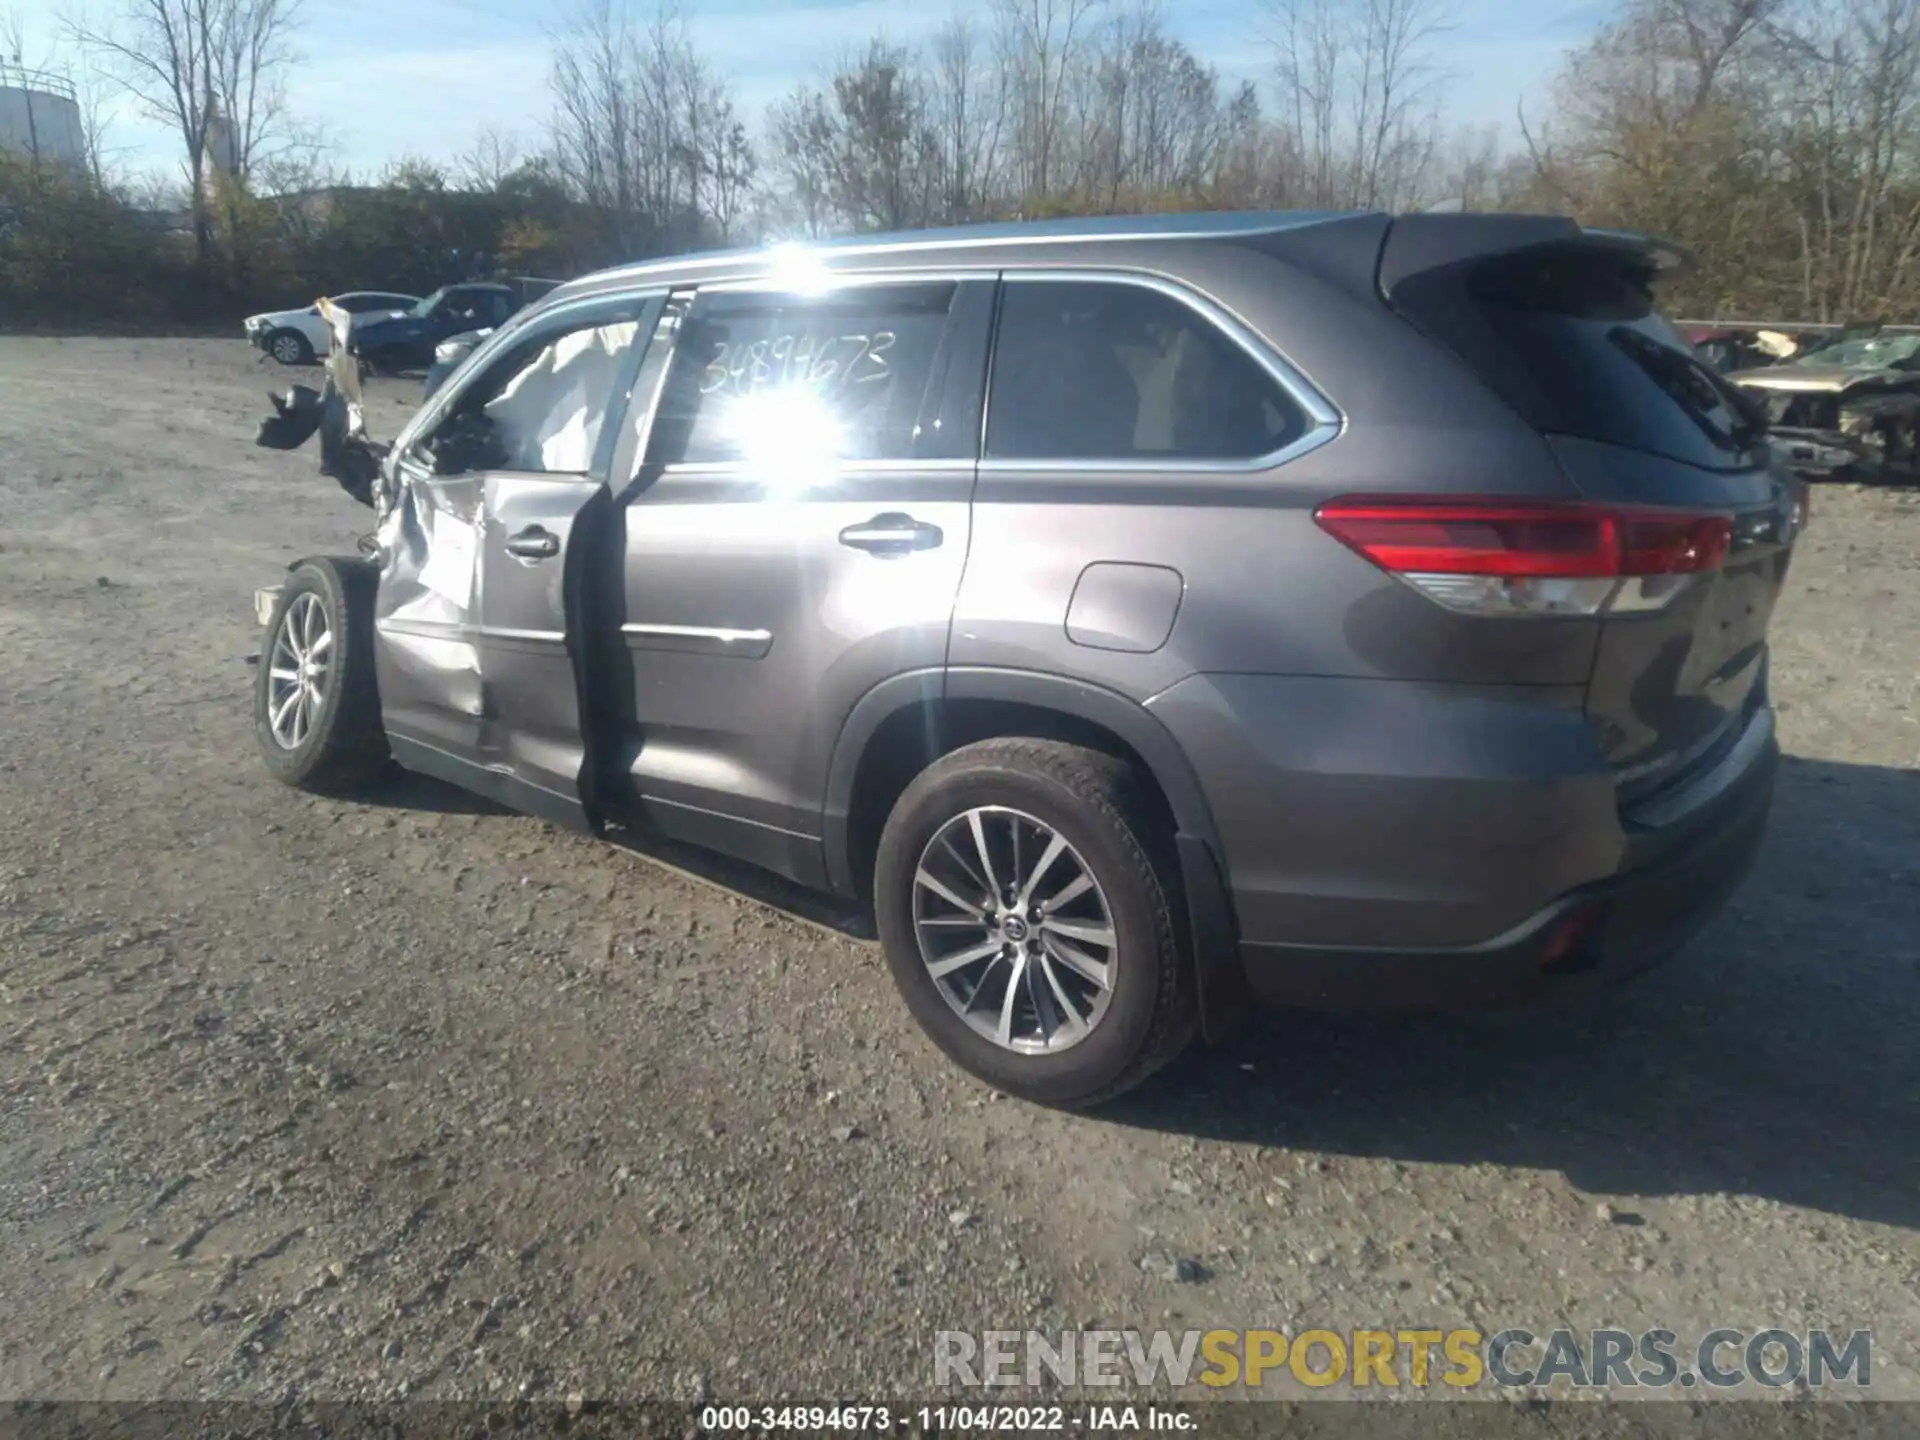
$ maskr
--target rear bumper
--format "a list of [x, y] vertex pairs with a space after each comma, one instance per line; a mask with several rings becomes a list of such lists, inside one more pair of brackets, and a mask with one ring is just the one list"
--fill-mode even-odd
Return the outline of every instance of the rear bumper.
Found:
[[1762, 846], [1777, 770], [1777, 745], [1769, 734], [1763, 752], [1676, 844], [1668, 845], [1641, 867], [1565, 895], [1515, 930], [1483, 946], [1425, 951], [1346, 951], [1257, 944], [1240, 947], [1251, 990], [1270, 1003], [1325, 1009], [1453, 1009], [1569, 999], [1650, 969], [1682, 948], [1721, 909], [1748, 874]]
[[1752, 711], [1740, 739], [1707, 774], [1625, 816], [1576, 691], [1401, 684], [1397, 682], [1222, 676], [1186, 681], [1150, 703], [1193, 760], [1213, 811], [1246, 981], [1256, 996], [1277, 1003], [1341, 1009], [1429, 1009], [1497, 1004], [1586, 989], [1641, 970], [1674, 952], [1718, 910], [1754, 863], [1770, 805], [1778, 752], [1768, 709]]

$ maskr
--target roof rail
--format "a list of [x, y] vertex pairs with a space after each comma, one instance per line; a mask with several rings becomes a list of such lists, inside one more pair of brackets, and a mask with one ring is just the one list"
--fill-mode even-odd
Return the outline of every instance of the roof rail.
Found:
[[1206, 239], [1260, 236], [1348, 219], [1361, 212], [1246, 211], [1242, 212], [1173, 212], [1135, 216], [1099, 216], [973, 224], [911, 231], [862, 234], [768, 246], [664, 256], [601, 270], [583, 278], [596, 280], [641, 275], [655, 269], [713, 266], [767, 259], [784, 250], [796, 249], [825, 256], [849, 256], [975, 246], [1058, 243], [1064, 241], [1127, 241], [1153, 239]]

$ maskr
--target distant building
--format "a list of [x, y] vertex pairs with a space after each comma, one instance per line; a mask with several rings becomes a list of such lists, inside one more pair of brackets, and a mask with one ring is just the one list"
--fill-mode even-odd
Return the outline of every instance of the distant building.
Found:
[[12, 63], [0, 62], [0, 150], [36, 161], [55, 162], [82, 168], [86, 162], [86, 140], [77, 94], [71, 80], [51, 72], [27, 69]]

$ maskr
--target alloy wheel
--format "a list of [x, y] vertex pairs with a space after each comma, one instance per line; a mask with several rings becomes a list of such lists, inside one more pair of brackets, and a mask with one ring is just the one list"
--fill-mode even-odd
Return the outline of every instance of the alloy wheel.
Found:
[[1084, 1041], [1102, 1021], [1112, 998], [1118, 951], [1111, 909], [1085, 858], [1051, 827], [1027, 814], [1003, 806], [971, 808], [942, 825], [925, 847], [915, 870], [913, 912], [915, 935], [926, 970], [947, 1003], [975, 1032], [1005, 1049], [1024, 1054], [1057, 1053]]
[[295, 750], [307, 739], [327, 700], [334, 640], [321, 596], [309, 591], [297, 595], [285, 610], [269, 657], [268, 700], [268, 723], [275, 742], [283, 749]]

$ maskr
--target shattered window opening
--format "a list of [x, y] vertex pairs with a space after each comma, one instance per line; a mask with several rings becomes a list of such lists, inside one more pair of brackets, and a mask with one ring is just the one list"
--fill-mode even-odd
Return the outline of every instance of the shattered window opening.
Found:
[[1837, 341], [1812, 351], [1802, 361], [1807, 367], [1824, 366], [1869, 370], [1911, 367], [1920, 357], [1920, 335], [1872, 336]]
[[437, 474], [450, 475], [493, 469], [534, 474], [586, 474], [591, 468], [620, 370], [638, 337], [638, 322], [624, 319], [544, 335], [512, 350], [478, 378], [420, 444]]

